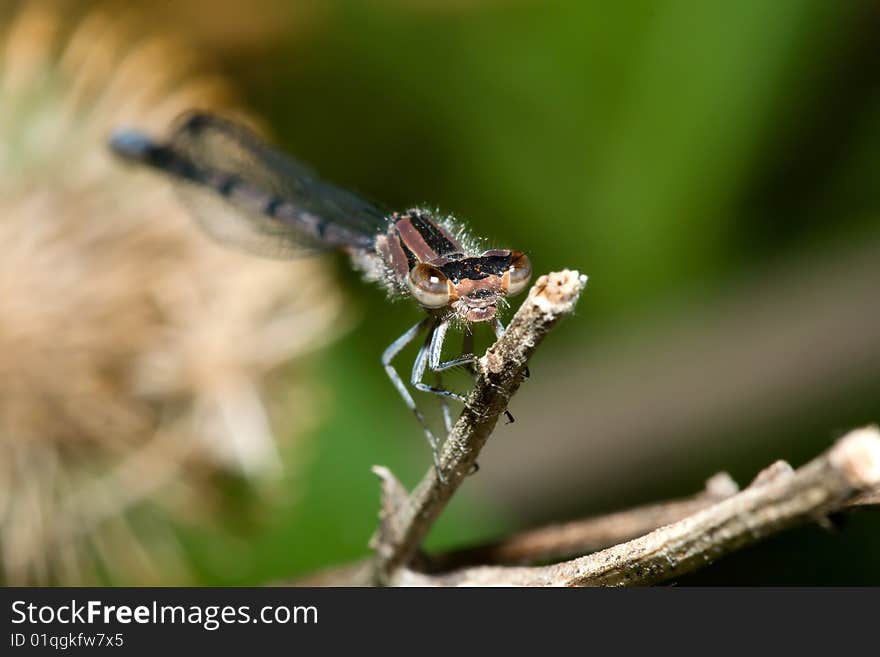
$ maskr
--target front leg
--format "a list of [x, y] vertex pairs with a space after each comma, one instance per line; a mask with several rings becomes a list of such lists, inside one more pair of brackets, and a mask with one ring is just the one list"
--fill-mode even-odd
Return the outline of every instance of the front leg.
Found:
[[[429, 365], [432, 371], [439, 372], [456, 367], [463, 366], [467, 366], [473, 364], [478, 358], [470, 352], [473, 350], [472, 335], [466, 331], [463, 346], [468, 348], [462, 356], [445, 362], [441, 362], [442, 349], [449, 326], [449, 321], [442, 321], [436, 328], [430, 339], [429, 354]], [[468, 340], [468, 335], [472, 337]]]
[[435, 372], [441, 372], [452, 367], [475, 361], [475, 356], [469, 355], [443, 363], [440, 362], [440, 355], [449, 325], [448, 321], [441, 321], [433, 327], [419, 352], [413, 367], [411, 378], [412, 385], [420, 391], [432, 393], [447, 399], [453, 399], [462, 403], [466, 400], [464, 396], [438, 386], [432, 386], [422, 381], [428, 367]]
[[[413, 367], [411, 378], [411, 383], [416, 389], [441, 396], [444, 400], [453, 399], [462, 403], [466, 401], [466, 396], [451, 391], [441, 386], [432, 386], [423, 382], [424, 375], [427, 368], [437, 373], [459, 366], [471, 366], [477, 361], [477, 357], [471, 353], [467, 353], [457, 358], [446, 361], [441, 361], [442, 349], [449, 326], [449, 321], [440, 321], [430, 330], [426, 340], [420, 350]], [[497, 338], [504, 333], [504, 327], [498, 319], [492, 326]], [[472, 348], [472, 334], [465, 332], [464, 346]], [[509, 411], [504, 411], [510, 423], [515, 420]], [[469, 373], [474, 374], [472, 367], [468, 367]]]

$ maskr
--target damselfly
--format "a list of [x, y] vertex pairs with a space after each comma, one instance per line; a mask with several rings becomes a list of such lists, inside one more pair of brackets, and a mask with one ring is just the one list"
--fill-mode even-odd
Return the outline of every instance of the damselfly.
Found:
[[[437, 464], [440, 444], [391, 361], [421, 333], [428, 333], [411, 370], [410, 383], [414, 389], [440, 396], [447, 432], [452, 427], [446, 400], [466, 401], [464, 397], [443, 387], [438, 373], [460, 366], [471, 368], [475, 360], [470, 323], [490, 322], [497, 337], [505, 330], [497, 314], [500, 302], [524, 290], [532, 274], [529, 260], [522, 252], [494, 249], [481, 251], [453, 220], [419, 208], [387, 214], [354, 194], [320, 180], [308, 168], [266, 145], [244, 127], [208, 113], [190, 113], [180, 119], [167, 140], [157, 141], [140, 132], [125, 129], [112, 136], [111, 150], [125, 159], [159, 169], [177, 181], [180, 194], [203, 229], [216, 240], [263, 257], [289, 258], [335, 248], [349, 253], [355, 266], [394, 295], [411, 296], [428, 314], [385, 349], [381, 361], [394, 386], [422, 426]], [[457, 323], [464, 328], [464, 354], [444, 362], [441, 355], [448, 328]], [[437, 386], [423, 381], [427, 368], [438, 374]]]

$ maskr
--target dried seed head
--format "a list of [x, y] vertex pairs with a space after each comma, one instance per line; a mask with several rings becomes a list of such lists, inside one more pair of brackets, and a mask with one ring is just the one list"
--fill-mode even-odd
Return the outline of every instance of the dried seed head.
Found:
[[[192, 473], [222, 469], [250, 475], [278, 466], [277, 451], [263, 399], [278, 368], [330, 339], [341, 305], [337, 290], [319, 261], [280, 263], [247, 257], [217, 247], [194, 227], [161, 177], [120, 166], [105, 150], [107, 135], [120, 124], [161, 131], [179, 112], [192, 107], [228, 107], [233, 95], [223, 81], [200, 74], [190, 54], [162, 40], [142, 35], [119, 20], [96, 14], [68, 27], [47, 9], [29, 8], [14, 17], [0, 37], [0, 360], [0, 581], [10, 584], [95, 582], [98, 570], [127, 583], [179, 581], [180, 572], [163, 554], [174, 551], [157, 516], [144, 513], [170, 489], [193, 492], [203, 480]], [[284, 436], [302, 434], [305, 389], [289, 364], [284, 373], [285, 390], [294, 390], [285, 410], [294, 426], [285, 426]], [[129, 511], [139, 508], [136, 531]], [[144, 544], [145, 534], [160, 538]]]

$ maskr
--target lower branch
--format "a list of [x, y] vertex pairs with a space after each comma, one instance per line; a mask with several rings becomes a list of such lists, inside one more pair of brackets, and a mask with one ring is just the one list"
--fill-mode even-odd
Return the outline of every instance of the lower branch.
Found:
[[630, 586], [655, 584], [692, 572], [729, 553], [797, 524], [822, 520], [829, 514], [854, 505], [877, 499], [880, 488], [880, 433], [875, 426], [850, 432], [825, 453], [796, 471], [781, 461], [764, 471], [743, 491], [675, 523], [662, 527], [644, 536], [580, 558], [550, 566], [534, 567], [481, 566], [431, 575], [400, 567], [389, 582], [396, 585], [449, 586]]
[[596, 517], [591, 517], [524, 531], [494, 542], [429, 556], [425, 569], [431, 572], [445, 572], [466, 566], [485, 565], [523, 565], [555, 561], [597, 551], [646, 534], [662, 526], [676, 522], [734, 495], [740, 490], [737, 484], [725, 471], [709, 479], [704, 490], [692, 497], [647, 505]]

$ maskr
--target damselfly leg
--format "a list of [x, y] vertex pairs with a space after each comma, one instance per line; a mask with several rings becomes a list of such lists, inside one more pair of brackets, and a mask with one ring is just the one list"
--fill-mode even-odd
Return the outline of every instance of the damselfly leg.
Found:
[[[471, 352], [473, 348], [473, 336], [471, 332], [465, 331], [463, 341], [463, 355], [447, 361], [441, 361], [442, 350], [449, 326], [449, 321], [439, 321], [430, 329], [426, 340], [419, 352], [413, 367], [411, 382], [416, 389], [442, 397], [444, 418], [448, 416], [448, 406], [445, 400], [450, 399], [463, 403], [467, 402], [465, 396], [451, 391], [443, 387], [441, 379], [437, 377], [438, 385], [432, 386], [423, 382], [425, 372], [428, 368], [438, 374], [443, 371], [457, 367], [464, 367], [473, 377], [474, 373], [473, 366], [477, 359]], [[506, 328], [497, 318], [493, 323], [493, 328], [496, 338], [500, 338]], [[505, 409], [505, 414], [509, 424], [515, 421], [511, 413]], [[450, 428], [451, 420], [447, 420], [447, 432]]]
[[[474, 348], [473, 334], [468, 325], [464, 327], [461, 351], [462, 354], [473, 354]], [[441, 406], [445, 427], [447, 434], [451, 432], [453, 424], [447, 397], [441, 397]], [[462, 368], [466, 370], [471, 376], [475, 376], [474, 361], [470, 360], [469, 362], [461, 363]], [[442, 372], [435, 370], [435, 385], [439, 388], [443, 388]]]
[[[447, 435], [452, 431], [453, 423], [448, 401], [446, 398], [441, 398], [440, 402], [441, 404], [441, 410], [444, 423], [444, 427]], [[442, 389], [443, 385], [442, 374], [438, 372], [435, 375], [436, 386]]]
[[[465, 326], [463, 333], [461, 354], [470, 354], [474, 353], [474, 337], [470, 326]], [[472, 376], [475, 375], [473, 362], [465, 366]]]
[[434, 319], [426, 318], [409, 329], [392, 343], [382, 354], [381, 361], [384, 369], [407, 406], [414, 414], [422, 427], [431, 448], [434, 462], [438, 475], [442, 478], [439, 461], [439, 443], [436, 437], [430, 429], [422, 413], [417, 407], [413, 398], [400, 376], [392, 364], [393, 359], [410, 343], [421, 333], [434, 323]]
[[468, 355], [445, 362], [440, 362], [440, 355], [448, 324], [444, 321], [432, 327], [414, 362], [411, 377], [411, 384], [418, 390], [435, 394], [441, 397], [444, 403], [447, 399], [453, 399], [462, 403], [466, 400], [464, 396], [442, 387], [442, 383], [438, 383], [438, 386], [431, 386], [423, 381], [424, 376], [427, 368], [438, 374], [453, 367], [473, 362], [474, 356]]
[[[467, 366], [476, 361], [476, 356], [469, 352], [465, 352], [460, 356], [454, 359], [447, 361], [441, 361], [442, 350], [449, 326], [449, 321], [440, 321], [434, 328], [425, 346], [428, 346], [429, 356], [428, 364], [431, 370], [435, 372], [441, 372], [456, 367]], [[464, 396], [458, 395], [460, 401], [464, 401]]]
[[[390, 379], [407, 406], [414, 414], [422, 427], [433, 454], [434, 462], [439, 474], [439, 454], [440, 442], [431, 430], [400, 375], [392, 363], [393, 359], [420, 334], [427, 330], [428, 334], [418, 353], [413, 365], [410, 380], [411, 385], [418, 390], [440, 396], [442, 400], [444, 423], [447, 432], [451, 430], [452, 421], [447, 402], [450, 398], [463, 404], [466, 400], [465, 396], [443, 388], [440, 373], [451, 368], [470, 365], [477, 359], [473, 354], [467, 354], [445, 362], [441, 360], [442, 349], [449, 326], [449, 322], [426, 318], [412, 327], [392, 343], [383, 353], [381, 361]], [[436, 387], [422, 381], [428, 369], [436, 373], [438, 377]]]

